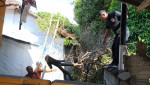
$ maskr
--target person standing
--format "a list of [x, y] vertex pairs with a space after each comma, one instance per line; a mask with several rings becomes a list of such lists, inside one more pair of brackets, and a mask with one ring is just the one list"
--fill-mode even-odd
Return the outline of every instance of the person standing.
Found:
[[[108, 13], [104, 10], [102, 10], [99, 12], [99, 16], [101, 19], [106, 21], [106, 29], [103, 41], [103, 45], [105, 45], [106, 41], [107, 38], [109, 34], [111, 29], [112, 29], [115, 35], [114, 40], [112, 46], [112, 59], [113, 59], [112, 63], [107, 66], [118, 66], [119, 60], [119, 49], [120, 39], [121, 35], [120, 37], [121, 30], [120, 25], [121, 17], [121, 13], [117, 11], [111, 12], [113, 13]], [[126, 40], [127, 42], [130, 32], [129, 34], [129, 30], [127, 26], [126, 29]]]

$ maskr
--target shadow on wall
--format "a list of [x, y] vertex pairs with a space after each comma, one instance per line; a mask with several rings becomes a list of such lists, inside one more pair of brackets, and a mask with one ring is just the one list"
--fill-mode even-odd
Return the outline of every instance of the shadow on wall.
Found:
[[40, 51], [40, 47], [36, 45], [31, 44], [31, 43], [15, 39], [8, 36], [3, 35], [2, 42], [0, 50], [0, 74], [10, 75], [21, 76], [25, 76], [27, 74], [26, 69], [27, 66], [31, 66], [35, 68], [35, 64], [38, 58]]

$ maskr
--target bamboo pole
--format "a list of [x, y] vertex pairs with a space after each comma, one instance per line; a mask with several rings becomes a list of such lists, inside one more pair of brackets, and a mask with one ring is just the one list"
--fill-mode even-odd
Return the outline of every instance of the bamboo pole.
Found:
[[47, 38], [48, 38], [51, 26], [53, 15], [53, 13], [51, 16], [49, 25], [47, 33], [45, 39], [43, 46], [43, 48], [41, 52], [41, 53], [40, 57], [41, 55], [41, 59], [44, 51], [45, 45], [46, 47]]
[[[52, 13], [50, 20], [48, 29], [47, 34], [46, 33], [45, 39], [42, 50], [41, 51], [40, 56], [38, 60], [39, 63], [37, 63], [36, 71], [37, 73], [40, 63], [40, 62], [43, 56], [45, 45], [46, 47], [46, 44], [49, 33], [51, 27], [53, 16], [53, 15]], [[45, 74], [46, 68], [45, 66], [44, 72]], [[41, 79], [43, 79], [44, 75], [43, 74]]]
[[[58, 19], [54, 33], [54, 34], [51, 45], [50, 46], [50, 51], [52, 48], [52, 46], [54, 42], [56, 35], [59, 24], [59, 19]], [[42, 76], [41, 80], [42, 78], [43, 80], [46, 70], [46, 65], [44, 61], [45, 67], [44, 65], [44, 70]], [[48, 53], [50, 53], [49, 51]]]
[[59, 19], [58, 19], [54, 33], [54, 34], [51, 45], [50, 46], [50, 52], [51, 50], [53, 45], [57, 32], [59, 24]]

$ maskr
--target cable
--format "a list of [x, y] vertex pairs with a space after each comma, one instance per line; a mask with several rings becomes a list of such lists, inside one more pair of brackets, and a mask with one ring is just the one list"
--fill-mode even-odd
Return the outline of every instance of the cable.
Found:
[[5, 6], [5, 2], [1, 0], [0, 1], [1, 3], [2, 1], [2, 5], [0, 7], [4, 7]]

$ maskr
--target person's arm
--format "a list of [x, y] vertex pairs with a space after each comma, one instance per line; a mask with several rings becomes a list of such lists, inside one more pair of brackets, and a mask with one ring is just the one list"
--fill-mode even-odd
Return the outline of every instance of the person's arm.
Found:
[[[129, 9], [127, 5], [127, 13], [128, 11], [129, 13]], [[128, 18], [128, 13], [127, 14], [127, 20]]]
[[[43, 72], [44, 69], [40, 69], [42, 68], [38, 69], [37, 73], [38, 72]], [[33, 72], [36, 72], [36, 70], [35, 68]]]
[[110, 29], [106, 29], [106, 30], [103, 41], [103, 46], [104, 44], [105, 46], [106, 40], [110, 32]]
[[51, 69], [53, 70], [46, 70], [46, 72], [56, 72], [58, 70], [55, 69]]

